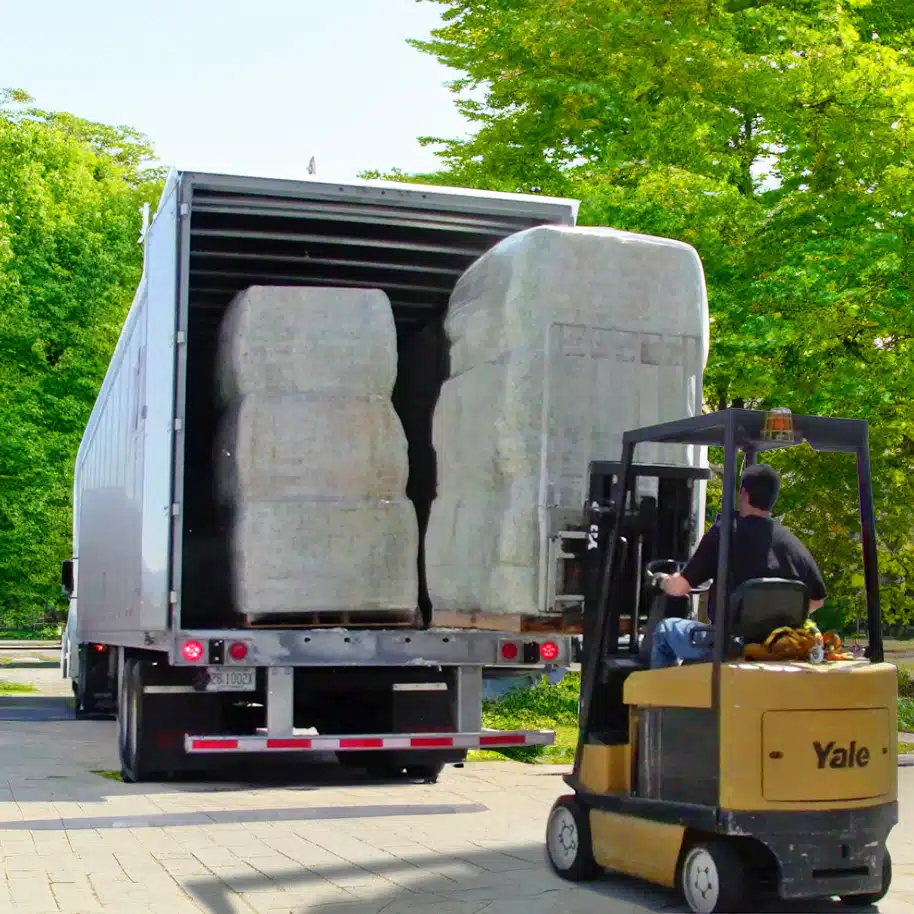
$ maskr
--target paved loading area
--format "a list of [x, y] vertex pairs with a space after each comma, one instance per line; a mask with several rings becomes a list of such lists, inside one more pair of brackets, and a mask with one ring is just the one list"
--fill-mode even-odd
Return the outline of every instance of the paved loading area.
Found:
[[[316, 770], [308, 777], [243, 784], [237, 782], [125, 785], [94, 772], [117, 769], [115, 724], [105, 721], [73, 721], [57, 671], [46, 658], [26, 660], [20, 651], [14, 663], [0, 663], [0, 679], [35, 682], [40, 693], [0, 699], [0, 912], [159, 912], [163, 914], [326, 911], [336, 914], [612, 914], [684, 911], [672, 894], [614, 875], [586, 887], [570, 886], [552, 875], [543, 858], [544, 823], [553, 799], [565, 791], [560, 768], [501, 763], [474, 764], [445, 773], [437, 785], [369, 783], [347, 780], [333, 766]], [[914, 769], [901, 769], [902, 822], [894, 832], [895, 889], [878, 909], [886, 914], [914, 913]], [[772, 910], [841, 912], [843, 906], [826, 902]]]

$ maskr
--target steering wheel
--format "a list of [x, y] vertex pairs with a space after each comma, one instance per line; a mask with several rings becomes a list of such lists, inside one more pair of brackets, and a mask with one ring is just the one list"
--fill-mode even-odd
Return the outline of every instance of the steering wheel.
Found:
[[[670, 575], [680, 573], [685, 566], [685, 562], [669, 559], [656, 559], [646, 564], [644, 571], [644, 583], [648, 586], [652, 586], [656, 577], [660, 574]], [[709, 591], [713, 582], [709, 580], [696, 587], [690, 589], [689, 595], [699, 595]]]
[[653, 639], [654, 629], [661, 619], [665, 618], [668, 602], [673, 599], [684, 599], [689, 595], [699, 595], [705, 593], [710, 589], [712, 582], [708, 581], [694, 588], [690, 588], [689, 594], [679, 598], [673, 598], [658, 588], [653, 588], [656, 577], [661, 574], [669, 575], [681, 572], [686, 563], [670, 559], [659, 559], [646, 563], [644, 571], [644, 582], [645, 586], [655, 590], [651, 607], [639, 648], [639, 655], [643, 663], [647, 665], [649, 661]]

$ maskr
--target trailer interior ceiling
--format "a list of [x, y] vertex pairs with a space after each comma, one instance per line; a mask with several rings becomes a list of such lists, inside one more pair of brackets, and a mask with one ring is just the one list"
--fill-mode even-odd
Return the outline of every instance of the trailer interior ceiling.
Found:
[[[474, 260], [510, 234], [540, 224], [575, 224], [575, 207], [570, 201], [445, 192], [404, 187], [348, 186], [184, 174], [185, 191], [190, 181], [190, 244], [187, 280], [187, 370], [186, 375], [181, 622], [188, 627], [217, 627], [232, 624], [232, 598], [228, 584], [228, 517], [217, 506], [214, 489], [214, 444], [220, 414], [215, 395], [215, 357], [218, 328], [230, 302], [237, 293], [253, 285], [293, 285], [383, 289], [391, 301], [398, 333], [401, 368], [394, 398], [410, 443], [410, 494], [423, 529], [435, 488], [434, 454], [431, 448], [431, 412], [447, 372], [446, 344], [440, 324], [457, 279]], [[423, 367], [403, 372], [403, 353], [424, 329], [422, 344], [441, 351], [420, 360]]]

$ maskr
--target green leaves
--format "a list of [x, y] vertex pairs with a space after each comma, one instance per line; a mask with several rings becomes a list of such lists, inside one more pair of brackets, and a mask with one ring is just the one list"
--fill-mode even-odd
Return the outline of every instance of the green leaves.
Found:
[[[914, 586], [914, 401], [914, 164], [911, 156], [914, 115], [914, 6], [897, 0], [854, 2], [763, 0], [663, 0], [430, 0], [443, 8], [444, 25], [416, 47], [456, 70], [452, 88], [477, 130], [468, 140], [437, 140], [444, 171], [412, 180], [512, 191], [540, 187], [544, 193], [580, 197], [581, 221], [683, 239], [697, 247], [705, 266], [711, 311], [712, 347], [704, 382], [708, 408], [789, 406], [794, 411], [865, 418], [870, 420], [886, 619], [911, 620], [906, 598]], [[783, 499], [784, 519], [802, 533], [822, 566], [834, 601], [852, 618], [862, 605], [854, 471], [850, 461], [799, 452], [778, 459], [789, 480]]]
[[136, 131], [91, 123], [68, 114], [45, 112], [30, 106], [31, 100], [21, 89], [0, 92], [0, 614], [3, 625], [28, 618], [59, 599], [59, 563], [71, 555], [71, 497], [73, 464], [81, 436], [140, 275], [142, 252], [138, 243], [141, 204], [156, 201], [160, 188], [159, 175], [144, 168], [152, 150]]

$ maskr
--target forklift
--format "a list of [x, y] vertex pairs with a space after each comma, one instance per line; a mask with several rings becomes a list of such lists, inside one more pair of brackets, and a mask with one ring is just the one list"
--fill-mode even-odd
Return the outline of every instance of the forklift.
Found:
[[[553, 805], [546, 829], [547, 856], [556, 874], [569, 881], [591, 880], [606, 868], [679, 891], [694, 914], [740, 911], [767, 892], [788, 900], [838, 897], [848, 907], [867, 907], [888, 893], [892, 863], [885, 843], [897, 819], [897, 670], [884, 662], [868, 433], [866, 421], [792, 415], [789, 411], [730, 409], [624, 433], [621, 461], [612, 468], [612, 495], [597, 510], [593, 583], [587, 608], [578, 744], [572, 773], [564, 779], [572, 791]], [[682, 570], [696, 536], [686, 522], [674, 526], [678, 535], [644, 542], [644, 517], [663, 514], [663, 491], [647, 509], [638, 503], [639, 475], [664, 477], [664, 468], [634, 465], [636, 447], [642, 443], [724, 448], [721, 518], [735, 518], [739, 456], [748, 467], [767, 451], [806, 444], [817, 451], [850, 454], [856, 458], [869, 644], [864, 655], [846, 660], [752, 661], [743, 652], [780, 628], [802, 629], [809, 616], [809, 594], [800, 582], [764, 577], [728, 587], [728, 571], [733, 523], [721, 523], [717, 574], [713, 584], [718, 610], [714, 622], [698, 629], [713, 659], [650, 670], [649, 647], [654, 625], [664, 616], [691, 616], [694, 595], [672, 599], [651, 585], [654, 573]], [[703, 471], [696, 466], [689, 484], [697, 487]]]

